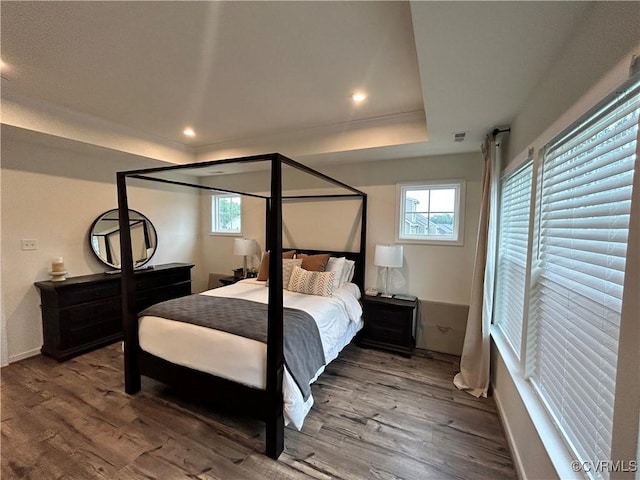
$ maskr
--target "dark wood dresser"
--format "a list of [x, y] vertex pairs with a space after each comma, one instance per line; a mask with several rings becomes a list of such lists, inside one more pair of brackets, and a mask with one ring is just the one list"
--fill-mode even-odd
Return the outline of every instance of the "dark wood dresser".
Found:
[[359, 343], [364, 346], [374, 347], [391, 351], [410, 357], [416, 346], [416, 324], [417, 320], [418, 300], [403, 300], [364, 295], [362, 298], [364, 326], [359, 337]]
[[[41, 352], [46, 355], [62, 361], [122, 339], [121, 282], [121, 274], [106, 274], [102, 273], [68, 278], [60, 282], [44, 281], [34, 283], [40, 290], [44, 342]], [[191, 264], [172, 263], [138, 271], [134, 273], [136, 292], [137, 310], [141, 311], [151, 305], [169, 299], [191, 294]]]

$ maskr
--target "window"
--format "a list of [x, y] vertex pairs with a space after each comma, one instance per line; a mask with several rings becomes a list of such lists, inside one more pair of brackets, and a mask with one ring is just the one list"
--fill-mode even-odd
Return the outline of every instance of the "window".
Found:
[[447, 243], [461, 245], [463, 238], [463, 213], [465, 181], [447, 181], [445, 182], [426, 182], [398, 185], [398, 193], [399, 201], [397, 239], [402, 241], [432, 243]]
[[[625, 387], [616, 385], [618, 351], [630, 210], [640, 106], [640, 82], [607, 100], [578, 123], [545, 147], [538, 177], [536, 219], [527, 331], [525, 370], [536, 393], [577, 460], [595, 465], [599, 461], [613, 458], [614, 406], [616, 392]], [[608, 471], [594, 469], [587, 473], [590, 478], [609, 478]]]
[[211, 208], [212, 215], [211, 220], [211, 232], [217, 234], [241, 234], [241, 196], [236, 194], [218, 194], [212, 196]]
[[533, 162], [528, 162], [523, 168], [502, 180], [500, 210], [499, 216], [500, 222], [497, 255], [496, 292], [494, 311], [494, 321], [501, 329], [517, 356], [520, 357], [527, 262], [532, 178]]

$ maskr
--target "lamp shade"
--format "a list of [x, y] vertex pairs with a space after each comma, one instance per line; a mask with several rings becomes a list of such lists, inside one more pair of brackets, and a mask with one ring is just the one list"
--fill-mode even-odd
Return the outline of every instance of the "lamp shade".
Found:
[[374, 260], [374, 265], [382, 267], [394, 267], [398, 268], [403, 266], [403, 246], [399, 245], [376, 245]]
[[246, 256], [255, 254], [256, 248], [256, 243], [254, 239], [235, 238], [234, 241], [234, 248], [233, 253], [236, 255]]

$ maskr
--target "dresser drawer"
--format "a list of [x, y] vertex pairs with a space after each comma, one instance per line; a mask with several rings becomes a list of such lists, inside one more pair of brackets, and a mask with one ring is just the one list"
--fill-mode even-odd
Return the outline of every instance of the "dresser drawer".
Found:
[[60, 347], [64, 348], [99, 339], [106, 336], [122, 332], [122, 320], [120, 297], [113, 297], [110, 299], [87, 303], [62, 310], [60, 314], [61, 338]]
[[157, 288], [140, 293], [136, 297], [136, 311], [139, 312], [150, 306], [160, 302], [192, 294], [191, 293], [191, 285], [190, 280], [179, 284], [171, 285], [165, 287]]
[[58, 306], [62, 308], [86, 302], [89, 302], [110, 297], [120, 297], [120, 281], [109, 281], [107, 282], [101, 282], [82, 284], [75, 284], [65, 288], [61, 288], [58, 294]]
[[118, 318], [102, 318], [101, 320], [94, 322], [90, 325], [80, 325], [70, 330], [65, 338], [68, 338], [68, 344], [63, 346], [65, 347], [88, 343], [101, 340], [102, 339], [116, 335], [122, 338], [123, 334], [122, 329], [122, 325]]
[[60, 317], [61, 323], [71, 329], [79, 328], [100, 323], [106, 318], [121, 318], [121, 306], [120, 297], [112, 297], [110, 298], [74, 306], [60, 311]]
[[156, 288], [160, 285], [167, 285], [176, 284], [184, 282], [190, 282], [190, 269], [181, 269], [176, 271], [167, 271], [150, 273], [154, 271], [147, 272], [135, 276], [135, 285], [136, 291], [143, 291]]

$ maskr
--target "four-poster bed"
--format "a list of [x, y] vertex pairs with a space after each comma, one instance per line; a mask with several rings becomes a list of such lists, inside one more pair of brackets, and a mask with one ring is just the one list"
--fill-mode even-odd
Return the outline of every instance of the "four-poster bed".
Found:
[[[136, 394], [141, 388], [141, 374], [184, 390], [198, 394], [228, 409], [263, 420], [266, 424], [266, 455], [277, 459], [284, 447], [283, 379], [286, 359], [283, 344], [283, 320], [285, 313], [283, 287], [283, 266], [282, 201], [308, 199], [352, 199], [361, 201], [359, 249], [355, 252], [326, 252], [335, 257], [344, 257], [355, 262], [355, 270], [352, 274], [358, 295], [363, 290], [366, 237], [367, 198], [365, 193], [277, 153], [177, 166], [121, 172], [117, 176], [119, 218], [121, 231], [122, 304], [124, 321], [125, 391], [129, 394]], [[270, 252], [269, 270], [269, 287], [265, 291], [267, 308], [266, 343], [266, 375], [264, 388], [257, 388], [161, 358], [141, 348], [133, 275], [133, 262], [129, 229], [127, 179], [140, 179], [213, 191], [233, 193], [265, 199], [266, 227], [265, 251]], [[225, 166], [251, 165], [256, 162], [268, 162], [270, 166], [270, 192], [266, 195], [203, 185], [195, 176], [193, 181], [185, 181], [185, 174], [178, 179], [168, 177], [174, 173], [188, 173], [196, 169], [219, 168]], [[321, 180], [331, 186], [348, 192], [304, 195], [283, 195], [283, 165]], [[297, 252], [313, 255], [320, 252], [298, 248]]]

